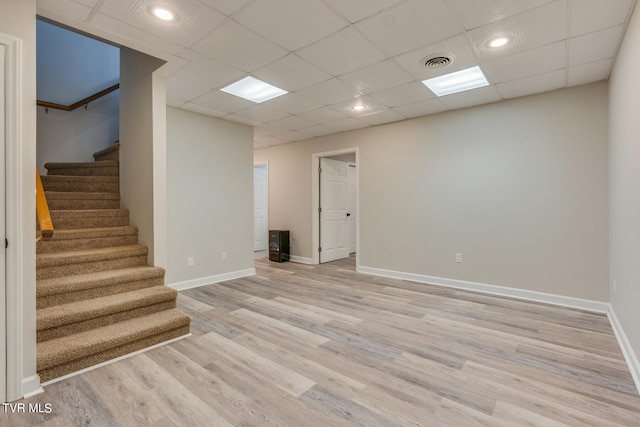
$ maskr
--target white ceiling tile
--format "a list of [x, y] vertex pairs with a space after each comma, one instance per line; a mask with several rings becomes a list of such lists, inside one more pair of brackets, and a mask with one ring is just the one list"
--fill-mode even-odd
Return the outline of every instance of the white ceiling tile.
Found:
[[631, 11], [631, 6], [635, 3], [631, 0], [569, 0], [569, 7], [571, 12], [570, 27], [570, 35], [575, 36], [619, 25], [625, 22]]
[[339, 75], [362, 68], [380, 61], [386, 58], [385, 54], [362, 36], [360, 33], [352, 28], [346, 28], [297, 52], [303, 58], [309, 62], [335, 76]]
[[[529, 50], [556, 42], [567, 38], [567, 5], [565, 1], [554, 1], [526, 12], [498, 22], [484, 26], [468, 32], [474, 49], [480, 59], [500, 57]], [[505, 36], [511, 39], [510, 43], [500, 48], [491, 48], [486, 44], [494, 38], [499, 36]]]
[[92, 10], [93, 5], [89, 4], [80, 4], [67, 0], [37, 0], [37, 13], [42, 14], [45, 10], [53, 11], [57, 14], [64, 16], [69, 19], [76, 20], [82, 22], [87, 20]]
[[491, 61], [484, 63], [482, 67], [490, 82], [497, 83], [506, 82], [512, 80], [517, 80], [535, 75], [549, 72], [563, 68], [566, 61], [566, 53], [565, 42], [562, 41], [530, 51]]
[[559, 89], [565, 87], [566, 83], [566, 73], [565, 69], [561, 69], [549, 73], [541, 74], [519, 80], [510, 81], [505, 83], [501, 83], [496, 85], [498, 91], [503, 98], [512, 98], [530, 95]]
[[536, 7], [542, 4], [550, 2], [550, 0], [475, 0], [471, 1], [467, 0], [448, 0], [457, 15], [467, 30], [473, 29], [517, 14]]
[[337, 78], [331, 79], [314, 86], [300, 90], [298, 93], [302, 96], [307, 98], [322, 105], [328, 105], [355, 98], [361, 94], [352, 87]]
[[316, 125], [311, 127], [299, 130], [300, 133], [313, 137], [322, 136], [331, 134], [335, 133], [335, 130], [326, 126], [320, 125]]
[[[330, 106], [330, 108], [348, 116], [359, 118], [389, 110], [387, 106], [369, 96], [360, 96], [356, 98], [336, 103]], [[362, 110], [354, 110], [353, 105], [362, 105], [366, 107]]]
[[412, 82], [399, 86], [395, 87], [379, 92], [373, 93], [371, 96], [389, 107], [398, 107], [403, 105], [410, 104], [435, 98], [435, 96], [431, 91], [427, 89], [425, 85], [420, 82]]
[[456, 20], [442, 0], [409, 0], [384, 11], [379, 14], [358, 22], [356, 26], [370, 39], [386, 52], [390, 57], [431, 44], [463, 32]]
[[173, 73], [178, 77], [197, 83], [214, 88], [218, 88], [223, 87], [243, 77], [246, 74], [241, 70], [229, 67], [219, 62], [210, 59], [190, 50], [181, 53], [181, 55], [191, 61]]
[[364, 69], [351, 72], [341, 76], [340, 79], [349, 84], [360, 91], [368, 93], [379, 91], [413, 81], [413, 77], [394, 61], [390, 59], [387, 59]]
[[203, 3], [219, 11], [228, 16], [232, 15], [246, 5], [250, 0], [199, 0]]
[[167, 106], [177, 107], [178, 108], [182, 108], [186, 103], [184, 100], [180, 99], [175, 99], [168, 96], [167, 96], [166, 100]]
[[286, 55], [287, 51], [260, 37], [232, 20], [228, 20], [220, 27], [192, 46], [193, 50], [207, 57], [224, 63], [228, 66], [240, 69], [246, 72], [251, 72]]
[[246, 117], [238, 115], [239, 114], [230, 114], [226, 116], [225, 115], [225, 120], [229, 120], [238, 123], [254, 127], [263, 124], [261, 121]]
[[167, 52], [174, 55], [181, 51], [185, 48], [177, 43], [163, 39], [153, 34], [144, 31], [126, 23], [120, 21], [110, 16], [98, 12], [91, 21], [92, 24], [101, 29], [109, 32], [115, 35], [115, 40], [124, 39], [132, 41], [130, 47], [136, 48], [140, 45], [144, 45], [146, 48], [150, 48], [159, 52]]
[[347, 21], [332, 10], [319, 0], [258, 0], [238, 14], [235, 19], [259, 34], [277, 44], [293, 51], [310, 44], [348, 25]]
[[317, 122], [308, 121], [297, 116], [290, 115], [284, 118], [275, 120], [270, 122], [271, 125], [288, 130], [296, 130], [313, 126], [317, 124]]
[[317, 68], [299, 57], [295, 54], [290, 54], [275, 62], [254, 72], [254, 75], [264, 81], [288, 91], [295, 91], [321, 82], [330, 79], [331, 75]]
[[198, 97], [212, 90], [212, 88], [188, 81], [171, 75], [166, 81], [167, 91], [167, 97], [189, 101], [194, 98]]
[[357, 119], [352, 118], [345, 119], [333, 122], [327, 124], [327, 126], [338, 131], [343, 132], [358, 129], [364, 128], [369, 126], [369, 124], [363, 122]]
[[[478, 65], [477, 59], [473, 51], [469, 45], [466, 35], [461, 34], [433, 44], [411, 51], [393, 58], [417, 79], [422, 80], [438, 76], [444, 74], [472, 67]], [[431, 69], [425, 67], [424, 60], [427, 56], [431, 56], [437, 54], [444, 54], [448, 55], [453, 54], [453, 62], [445, 68]]]
[[269, 122], [287, 117], [288, 115], [280, 110], [271, 106], [268, 101], [263, 103], [254, 105], [251, 107], [235, 112], [235, 116], [236, 115], [263, 122]]
[[621, 38], [622, 30], [622, 26], [619, 26], [573, 38], [569, 39], [569, 66], [579, 65], [613, 57], [615, 54]]
[[568, 85], [573, 86], [609, 79], [612, 66], [612, 60], [607, 59], [601, 61], [585, 64], [569, 68], [568, 73]]
[[388, 109], [374, 113], [362, 116], [357, 118], [361, 121], [370, 125], [379, 125], [387, 123], [391, 123], [403, 120], [407, 118], [398, 112], [391, 109]]
[[432, 99], [428, 100], [410, 104], [406, 104], [398, 107], [392, 108], [400, 114], [408, 118], [412, 118], [434, 114], [448, 110], [448, 107], [443, 104], [439, 99]]
[[438, 99], [446, 106], [451, 109], [457, 109], [499, 101], [502, 99], [494, 86], [487, 86], [485, 87], [441, 97]]
[[278, 108], [289, 114], [296, 114], [312, 110], [321, 106], [319, 104], [301, 96], [296, 93], [289, 93], [273, 99], [269, 101], [274, 108]]
[[351, 0], [347, 1], [343, 0], [326, 0], [329, 4], [352, 23], [354, 23], [364, 18], [372, 15], [399, 2], [400, 0]]
[[205, 5], [196, 0], [163, 0], [163, 4], [177, 11], [178, 17], [175, 22], [164, 22], [157, 19], [149, 12], [149, 8], [159, 2], [155, 0], [140, 0], [134, 3], [127, 0], [111, 0], [103, 3], [100, 9], [101, 13], [108, 15], [139, 29], [166, 40], [185, 46], [189, 46], [219, 24], [225, 19], [224, 15]]
[[331, 122], [341, 120], [347, 118], [348, 116], [342, 113], [340, 113], [327, 107], [317, 109], [299, 114], [297, 116], [315, 123], [320, 123], [327, 124]]
[[218, 90], [214, 90], [192, 100], [191, 103], [203, 106], [212, 109], [220, 111], [225, 111], [228, 113], [233, 113], [250, 107], [256, 104], [252, 102]]

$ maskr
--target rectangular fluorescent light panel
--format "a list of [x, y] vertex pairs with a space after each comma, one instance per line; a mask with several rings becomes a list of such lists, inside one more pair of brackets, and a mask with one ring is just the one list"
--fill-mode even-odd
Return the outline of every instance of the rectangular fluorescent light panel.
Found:
[[487, 86], [489, 85], [489, 83], [478, 65], [474, 67], [470, 68], [444, 75], [422, 81], [430, 90], [438, 96], [443, 96], [469, 90]]
[[285, 94], [288, 92], [250, 76], [244, 78], [221, 89], [222, 91], [248, 100], [256, 103], [260, 103]]

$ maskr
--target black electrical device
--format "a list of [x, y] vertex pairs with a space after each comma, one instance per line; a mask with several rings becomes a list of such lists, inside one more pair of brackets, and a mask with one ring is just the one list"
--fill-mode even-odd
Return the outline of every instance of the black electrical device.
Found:
[[289, 259], [290, 245], [289, 230], [269, 230], [269, 258], [271, 261], [280, 262], [288, 261]]

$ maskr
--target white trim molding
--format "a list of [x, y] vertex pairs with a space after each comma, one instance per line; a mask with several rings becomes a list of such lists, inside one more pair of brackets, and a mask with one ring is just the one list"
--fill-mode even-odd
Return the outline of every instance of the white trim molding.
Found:
[[613, 307], [609, 305], [608, 317], [611, 325], [626, 361], [639, 394], [640, 394], [640, 362], [631, 345], [621, 325], [618, 320]]
[[292, 262], [304, 264], [308, 264], [309, 265], [313, 264], [313, 260], [310, 258], [292, 255], [290, 255], [289, 260]]
[[199, 287], [211, 284], [252, 276], [256, 274], [255, 268], [250, 268], [248, 269], [242, 270], [216, 275], [195, 279], [169, 284], [168, 286], [176, 290], [180, 291]]
[[391, 278], [451, 288], [476, 292], [493, 295], [549, 304], [571, 308], [579, 309], [602, 314], [608, 314], [610, 305], [608, 303], [539, 292], [535, 291], [467, 281], [437, 277], [368, 267], [360, 267], [356, 270], [362, 273]]

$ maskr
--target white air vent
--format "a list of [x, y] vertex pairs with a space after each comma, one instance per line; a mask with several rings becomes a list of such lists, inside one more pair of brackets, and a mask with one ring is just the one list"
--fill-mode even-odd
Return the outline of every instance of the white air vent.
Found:
[[432, 55], [426, 57], [421, 60], [421, 64], [428, 69], [437, 69], [444, 68], [448, 66], [454, 62], [455, 56], [452, 54], [444, 54], [441, 53]]

